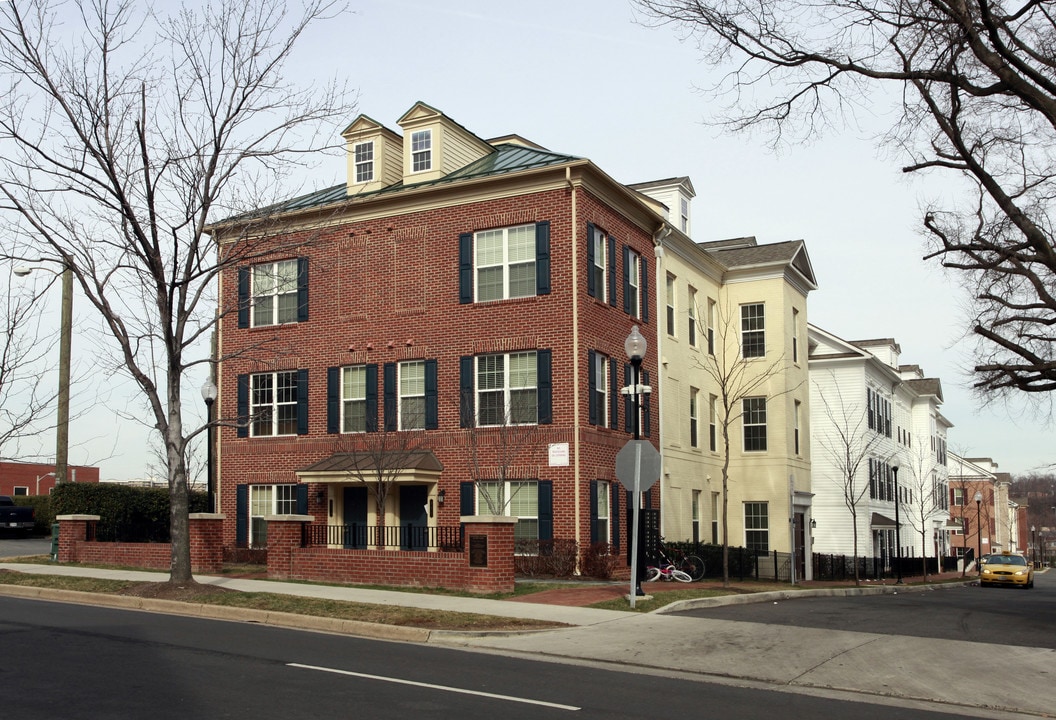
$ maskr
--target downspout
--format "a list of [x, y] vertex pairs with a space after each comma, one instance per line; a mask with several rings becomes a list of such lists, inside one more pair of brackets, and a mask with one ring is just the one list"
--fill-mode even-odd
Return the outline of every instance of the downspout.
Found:
[[[663, 511], [665, 491], [664, 430], [663, 420], [664, 388], [663, 338], [664, 332], [660, 312], [660, 305], [657, 301], [655, 311], [656, 343], [658, 364], [655, 379], [657, 403], [657, 435], [661, 458], [660, 481], [659, 485], [660, 529], [661, 536], [666, 536], [666, 516]], [[655, 261], [654, 294], [658, 299], [662, 280], [666, 283], [666, 271], [662, 264], [666, 253], [662, 242], [672, 231], [665, 221], [653, 236]]]
[[571, 193], [571, 232], [572, 260], [571, 264], [572, 276], [572, 304], [573, 388], [573, 451], [574, 527], [574, 537], [579, 541], [581, 532], [580, 461], [580, 376], [578, 371], [579, 365], [579, 295], [578, 288], [580, 276], [578, 265], [578, 251], [579, 247], [578, 232], [579, 227], [576, 188], [572, 181], [570, 167], [565, 167], [565, 178]]

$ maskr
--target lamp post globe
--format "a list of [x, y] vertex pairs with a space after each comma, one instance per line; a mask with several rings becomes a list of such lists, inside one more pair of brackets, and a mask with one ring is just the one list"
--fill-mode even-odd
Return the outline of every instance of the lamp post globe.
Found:
[[213, 405], [217, 396], [217, 386], [210, 375], [201, 388], [201, 394], [207, 408], [207, 421], [208, 425], [206, 434], [207, 440], [207, 480], [208, 510], [211, 514], [216, 512], [215, 499], [214, 457], [213, 412]]

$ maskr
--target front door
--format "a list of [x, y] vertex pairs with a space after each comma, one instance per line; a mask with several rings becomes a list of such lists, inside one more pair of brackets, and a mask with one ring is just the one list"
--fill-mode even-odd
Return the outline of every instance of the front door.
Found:
[[428, 499], [428, 487], [424, 485], [400, 485], [400, 494], [401, 550], [426, 550], [428, 546], [428, 523], [426, 506]]
[[803, 581], [806, 577], [805, 569], [806, 567], [806, 548], [805, 517], [804, 512], [794, 512], [794, 534], [796, 565], [796, 577], [797, 581]]
[[366, 487], [347, 487], [343, 487], [343, 544], [344, 548], [363, 549], [367, 547], [368, 500]]

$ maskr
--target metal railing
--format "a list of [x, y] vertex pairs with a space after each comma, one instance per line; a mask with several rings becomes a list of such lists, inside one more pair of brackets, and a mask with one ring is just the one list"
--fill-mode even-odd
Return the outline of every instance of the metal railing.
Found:
[[447, 552], [461, 552], [463, 547], [461, 527], [425, 527], [410, 525], [382, 526], [355, 523], [344, 525], [305, 524], [302, 539], [304, 546], [334, 546], [349, 549], [394, 549], [420, 551], [436, 549]]

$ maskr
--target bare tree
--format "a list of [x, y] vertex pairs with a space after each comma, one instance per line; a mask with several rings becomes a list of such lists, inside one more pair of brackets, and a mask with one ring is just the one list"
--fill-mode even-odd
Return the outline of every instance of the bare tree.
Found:
[[1050, 150], [1056, 137], [1056, 46], [1053, 42], [1056, 20], [1048, 3], [925, 0], [860, 3], [855, 0], [762, 0], [753, 4], [734, 0], [636, 0], [636, 4], [651, 20], [673, 24], [699, 45], [709, 63], [730, 69], [715, 90], [732, 101], [718, 112], [716, 122], [736, 130], [764, 129], [779, 143], [793, 134], [812, 136], [865, 106], [874, 117], [886, 97], [895, 105], [890, 127], [876, 139], [879, 145], [904, 157], [904, 172], [935, 171], [957, 175], [967, 188], [964, 204], [925, 210], [921, 228], [934, 244], [927, 258], [938, 258], [944, 266], [964, 275], [975, 302], [970, 324], [977, 337], [975, 386], [981, 393], [1044, 393], [1056, 388], [1056, 334], [1056, 250], [1052, 234], [1051, 199], [1056, 193], [1056, 159]]
[[927, 583], [928, 577], [927, 559], [929, 532], [937, 514], [945, 512], [947, 495], [946, 486], [939, 482], [934, 454], [930, 447], [918, 442], [914, 445], [900, 448], [899, 455], [900, 464], [899, 481], [901, 497], [896, 497], [910, 526], [918, 533], [922, 555], [922, 576]]
[[[711, 387], [716, 389], [718, 401], [717, 423], [722, 437], [722, 516], [723, 586], [729, 587], [728, 497], [731, 455], [730, 437], [731, 429], [744, 418], [747, 403], [753, 409], [760, 400], [763, 405], [796, 389], [782, 385], [775, 393], [772, 381], [786, 372], [787, 362], [784, 353], [777, 354], [756, 348], [746, 353], [742, 337], [740, 316], [735, 316], [729, 302], [718, 305], [713, 338], [713, 353], [703, 353], [703, 359], [697, 360], [697, 365], [711, 381]], [[702, 337], [707, 337], [710, 329], [705, 326], [706, 319], [697, 313], [699, 327]]]
[[259, 207], [302, 153], [318, 149], [315, 128], [347, 117], [346, 92], [333, 85], [304, 91], [288, 83], [283, 72], [296, 44], [310, 26], [336, 10], [331, 0], [308, 0], [298, 12], [279, 0], [219, 1], [194, 10], [184, 6], [169, 12], [129, 0], [52, 3], [45, 0], [0, 2], [0, 74], [8, 85], [0, 110], [0, 217], [6, 218], [9, 232], [38, 256], [71, 270], [82, 293], [98, 312], [119, 357], [115, 365], [134, 379], [162, 438], [171, 503], [172, 549], [170, 583], [192, 582], [187, 521], [187, 444], [205, 428], [184, 426], [183, 387], [196, 366], [208, 363], [208, 336], [216, 321], [215, 284], [223, 269], [271, 250], [264, 212], [258, 212], [251, 240], [219, 246], [207, 232], [210, 220]]
[[6, 292], [0, 299], [0, 410], [0, 459], [14, 459], [24, 456], [22, 442], [36, 437], [54, 425], [47, 417], [51, 413], [56, 394], [46, 383], [49, 357], [55, 345], [55, 334], [44, 332], [41, 326], [40, 302], [30, 294], [16, 293], [9, 282]]
[[[843, 397], [840, 384], [835, 377], [835, 373], [830, 372], [832, 379], [829, 392], [818, 391], [828, 425], [823, 427], [816, 423], [812, 427], [812, 439], [825, 453], [829, 461], [840, 475], [832, 480], [841, 487], [843, 501], [851, 517], [853, 542], [854, 574], [856, 586], [860, 585], [860, 568], [857, 559], [859, 554], [858, 537], [858, 506], [870, 488], [870, 477], [862, 478], [862, 469], [869, 459], [882, 452], [885, 436], [868, 428], [866, 408], [847, 402]], [[830, 393], [835, 393], [834, 403], [829, 400]]]

